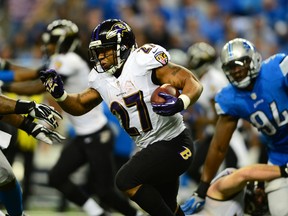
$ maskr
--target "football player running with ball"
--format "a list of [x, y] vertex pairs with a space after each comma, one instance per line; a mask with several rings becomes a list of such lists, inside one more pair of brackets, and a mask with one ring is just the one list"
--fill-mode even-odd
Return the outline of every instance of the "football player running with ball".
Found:
[[[55, 70], [50, 69], [41, 72], [41, 79], [47, 89], [65, 111], [73, 115], [81, 115], [88, 112], [104, 100], [108, 104], [111, 111], [119, 120], [122, 126], [133, 139], [141, 151], [137, 152], [118, 172], [116, 176], [116, 184], [118, 188], [150, 215], [155, 216], [163, 215], [167, 216], [178, 215], [184, 215], [176, 200], [179, 183], [179, 176], [186, 171], [191, 163], [193, 155], [193, 143], [192, 138], [185, 126], [180, 112], [198, 99], [202, 91], [202, 86], [194, 75], [187, 69], [175, 64], [171, 63], [169, 54], [163, 47], [153, 44], [147, 44], [138, 48], [132, 30], [128, 24], [121, 20], [115, 19], [110, 19], [102, 22], [93, 30], [89, 47], [91, 61], [95, 64], [89, 75], [89, 87], [81, 93], [67, 94], [63, 87], [62, 80]], [[179, 98], [161, 92], [161, 96], [166, 100], [162, 104], [151, 104], [150, 97], [154, 90], [163, 83], [168, 83], [183, 91]]]

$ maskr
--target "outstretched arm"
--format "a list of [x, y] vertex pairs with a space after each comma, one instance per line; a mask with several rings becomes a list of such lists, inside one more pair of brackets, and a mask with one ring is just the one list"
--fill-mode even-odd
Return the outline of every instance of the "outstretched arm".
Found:
[[32, 96], [30, 95], [40, 94], [46, 92], [45, 89], [45, 88], [42, 83], [39, 79], [34, 80], [21, 82], [18, 82], [4, 83], [1, 88], [3, 92], [9, 92], [14, 93], [18, 95], [25, 95]]
[[54, 141], [60, 142], [66, 138], [56, 132], [51, 130], [40, 124], [33, 122], [33, 118], [29, 117], [24, 117], [21, 115], [13, 114], [9, 114], [11, 115], [5, 115], [0, 117], [1, 121], [5, 122], [28, 133], [28, 134], [33, 136], [35, 138], [48, 144], [53, 144]]
[[[229, 146], [230, 140], [237, 126], [237, 124], [238, 120], [230, 116], [226, 115], [220, 115], [216, 124], [215, 132], [211, 142], [205, 162], [203, 172], [201, 177], [201, 181], [206, 183], [209, 184], [212, 180], [217, 172], [226, 155]], [[203, 197], [203, 194], [199, 193], [200, 197], [202, 195]]]
[[35, 118], [43, 120], [53, 127], [55, 128], [59, 126], [56, 119], [62, 119], [62, 118], [61, 114], [52, 107], [44, 104], [38, 104], [33, 101], [17, 100], [7, 97], [3, 95], [0, 95], [0, 104], [1, 102], [0, 111], [0, 115], [15, 114], [27, 114], [33, 118]]
[[30, 80], [37, 79], [39, 76], [39, 70], [22, 67], [14, 64], [12, 64], [5, 60], [0, 58], [0, 80], [4, 81], [5, 82], [11, 82], [15, 81], [16, 82]]
[[38, 70], [34, 69], [31, 69], [23, 67], [16, 65], [14, 65], [10, 64], [10, 70], [14, 72], [14, 81], [17, 82], [22, 81], [31, 80], [39, 78], [39, 74]]
[[95, 89], [89, 88], [78, 94], [67, 94], [67, 96], [65, 100], [61, 102], [60, 100], [58, 103], [64, 111], [76, 116], [82, 115], [88, 112], [96, 106], [100, 104], [102, 101], [102, 99], [100, 95]]
[[69, 94], [64, 90], [63, 82], [60, 75], [53, 69], [48, 70], [40, 72], [40, 78], [46, 89], [55, 99], [64, 111], [73, 115], [77, 116], [82, 115], [88, 112], [96, 106], [102, 102], [102, 98], [100, 94], [94, 89], [88, 88], [81, 93]]
[[249, 166], [241, 168], [242, 169], [237, 170], [231, 174], [223, 177], [219, 179], [209, 187], [207, 194], [209, 196], [216, 199], [223, 200], [230, 198], [233, 195], [237, 193], [243, 189], [248, 181], [269, 181], [281, 177], [280, 167], [278, 166], [262, 164], [254, 164]]

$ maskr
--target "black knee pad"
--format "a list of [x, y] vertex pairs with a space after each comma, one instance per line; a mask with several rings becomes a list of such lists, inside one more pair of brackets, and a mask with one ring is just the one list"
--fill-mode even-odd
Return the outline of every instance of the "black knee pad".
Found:
[[129, 179], [125, 169], [120, 169], [116, 175], [115, 180], [116, 185], [119, 190], [121, 191], [125, 191], [129, 189], [133, 188], [133, 186], [131, 182], [130, 180], [129, 182]]

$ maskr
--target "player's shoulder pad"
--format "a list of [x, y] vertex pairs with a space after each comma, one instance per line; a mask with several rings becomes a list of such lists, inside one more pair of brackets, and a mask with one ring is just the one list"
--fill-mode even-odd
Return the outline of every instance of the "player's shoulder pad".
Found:
[[233, 111], [233, 102], [235, 97], [235, 93], [233, 88], [235, 88], [230, 84], [228, 85], [220, 90], [215, 96], [215, 104], [216, 112], [218, 115], [225, 114], [230, 110], [231, 111], [231, 106]]
[[146, 69], [151, 69], [161, 67], [165, 65], [167, 65], [170, 60], [170, 55], [167, 50], [163, 47], [159, 45], [149, 43], [151, 44], [145, 44], [137, 49], [135, 52], [135, 59], [139, 66], [144, 67], [148, 68]]
[[286, 54], [282, 53], [277, 53], [279, 54], [276, 54], [263, 61], [262, 66], [262, 71], [263, 71], [262, 75], [263, 79], [265, 79], [271, 81], [276, 79], [281, 78], [288, 73], [288, 67], [287, 69], [288, 63], [288, 59]]
[[276, 54], [271, 56], [263, 61], [263, 65], [270, 64], [277, 64], [279, 65], [286, 56], [286, 54], [282, 53], [278, 53]]

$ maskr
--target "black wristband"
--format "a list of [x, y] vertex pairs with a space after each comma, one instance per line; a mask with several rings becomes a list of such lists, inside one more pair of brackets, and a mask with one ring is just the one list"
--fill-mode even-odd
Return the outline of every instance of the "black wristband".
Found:
[[25, 117], [24, 118], [24, 119], [20, 125], [19, 128], [20, 129], [26, 132], [30, 135], [35, 127], [36, 123], [33, 122], [33, 118]]
[[196, 191], [197, 195], [202, 198], [205, 199], [206, 195], [207, 192], [210, 185], [210, 184], [201, 180], [198, 187]]
[[9, 92], [10, 86], [10, 84], [9, 83], [5, 83], [1, 86], [1, 90], [5, 92]]
[[0, 69], [3, 70], [9, 70], [10, 68], [10, 63], [8, 61], [1, 59], [0, 60]]
[[34, 106], [34, 102], [31, 101], [17, 100], [15, 108], [15, 113], [18, 114], [26, 114], [30, 112], [33, 108]]
[[176, 100], [177, 106], [178, 108], [179, 106], [179, 112], [183, 111], [184, 109], [184, 103], [182, 99], [180, 98], [178, 98], [177, 102]]
[[284, 166], [279, 166], [280, 168], [281, 177], [283, 177], [287, 178], [288, 176], [288, 169], [287, 165], [282, 165]]

